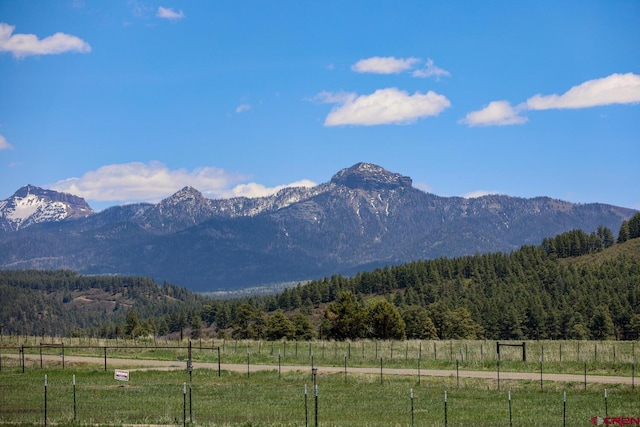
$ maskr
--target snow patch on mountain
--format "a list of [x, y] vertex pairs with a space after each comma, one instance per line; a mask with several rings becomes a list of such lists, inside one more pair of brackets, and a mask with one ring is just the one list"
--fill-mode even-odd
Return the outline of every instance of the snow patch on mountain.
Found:
[[37, 212], [40, 205], [40, 199], [36, 195], [30, 194], [26, 196], [28, 197], [14, 199], [14, 205], [13, 209], [8, 210], [7, 217], [18, 224]]
[[29, 185], [19, 189], [14, 195], [0, 202], [0, 227], [5, 231], [20, 229], [36, 223], [60, 221], [69, 218], [75, 218], [84, 217], [95, 213], [83, 199], [72, 195], [39, 188]]

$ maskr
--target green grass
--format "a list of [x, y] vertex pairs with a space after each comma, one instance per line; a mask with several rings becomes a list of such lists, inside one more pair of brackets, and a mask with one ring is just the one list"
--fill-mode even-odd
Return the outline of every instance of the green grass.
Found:
[[[507, 389], [511, 391], [513, 426], [536, 426], [563, 425], [563, 392], [567, 393], [567, 426], [586, 426], [592, 416], [605, 416], [603, 386], [594, 384], [583, 390], [583, 384], [545, 383], [543, 392], [536, 381], [503, 381], [501, 391], [495, 390], [495, 381], [461, 379], [459, 388], [454, 378], [422, 378], [419, 385], [415, 377], [384, 376], [381, 384], [379, 375], [347, 375], [337, 374], [318, 376], [318, 418], [320, 426], [411, 426], [410, 388], [414, 390], [414, 423], [421, 426], [444, 426], [444, 391], [447, 390], [447, 417], [449, 426], [509, 426]], [[113, 372], [81, 366], [73, 366], [68, 369], [31, 370], [5, 369], [0, 373], [0, 424], [44, 424], [44, 374], [48, 376], [47, 397], [48, 423], [60, 425], [183, 424], [183, 382], [189, 383], [189, 375], [184, 371], [131, 371], [129, 383], [114, 381]], [[308, 425], [314, 425], [315, 403], [311, 378], [308, 372], [285, 373], [280, 379], [276, 370], [249, 374], [223, 372], [219, 378], [215, 370], [197, 369], [193, 371], [192, 410], [194, 424], [212, 426], [305, 426], [305, 383], [307, 387]], [[608, 387], [608, 416], [638, 417], [639, 392], [626, 385]], [[76, 375], [77, 420], [73, 421], [73, 398], [72, 375]], [[187, 424], [190, 418], [187, 390]]]
[[[316, 341], [310, 342], [273, 342], [242, 340], [197, 340], [192, 342], [192, 359], [197, 362], [217, 363], [219, 346], [221, 363], [246, 364], [248, 359], [250, 364], [277, 365], [279, 356], [281, 365], [310, 366], [313, 358], [313, 364], [323, 366], [344, 366], [345, 356], [349, 367], [379, 367], [381, 357], [385, 368], [417, 369], [419, 353], [421, 369], [455, 369], [457, 358], [459, 369], [496, 371], [496, 342], [487, 340], [465, 341], [381, 341], [362, 340], [355, 342]], [[500, 371], [539, 372], [541, 357], [544, 373], [583, 374], [586, 361], [588, 375], [632, 376], [632, 359], [635, 363], [635, 341], [526, 341], [527, 362], [522, 362], [522, 349], [518, 347], [501, 347]], [[108, 358], [128, 358], [177, 361], [188, 359], [187, 341], [179, 342], [174, 341], [90, 340], [86, 339], [64, 339], [66, 356], [83, 355], [104, 358], [104, 347], [125, 346], [118, 349], [107, 348]], [[9, 341], [5, 336], [3, 354], [16, 353], [21, 345], [33, 346], [24, 350], [28, 354], [60, 355], [61, 348], [39, 348], [40, 337]], [[61, 340], [46, 337], [44, 343], [61, 343]], [[54, 365], [62, 365], [61, 357]], [[140, 344], [152, 348], [139, 348]], [[90, 344], [96, 348], [87, 349]]]

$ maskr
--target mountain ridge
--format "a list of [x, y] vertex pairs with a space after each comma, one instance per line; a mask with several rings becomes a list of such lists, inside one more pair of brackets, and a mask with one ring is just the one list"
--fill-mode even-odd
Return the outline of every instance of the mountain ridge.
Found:
[[419, 259], [461, 256], [495, 251], [509, 252], [527, 244], [539, 245], [543, 239], [575, 228], [593, 232], [600, 224], [617, 232], [622, 222], [637, 211], [605, 204], [575, 204], [546, 197], [528, 199], [501, 195], [489, 195], [476, 198], [442, 197], [413, 188], [411, 178], [368, 163], [358, 163], [335, 174], [330, 181], [313, 187], [286, 188], [271, 196], [259, 198], [208, 199], [193, 187], [185, 187], [157, 204], [137, 204], [114, 207], [78, 218], [38, 223], [0, 234], [0, 269], [28, 268], [71, 269], [84, 274], [142, 275], [160, 281], [167, 280], [198, 291], [228, 290], [274, 283], [309, 280], [338, 273], [350, 274], [364, 268], [398, 264]]

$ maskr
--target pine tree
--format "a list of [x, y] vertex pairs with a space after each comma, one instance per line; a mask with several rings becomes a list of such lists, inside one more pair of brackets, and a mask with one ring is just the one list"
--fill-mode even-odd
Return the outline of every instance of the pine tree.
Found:
[[614, 325], [607, 306], [602, 305], [597, 308], [589, 323], [589, 327], [592, 339], [599, 340], [603, 340], [611, 338], [614, 333]]
[[294, 338], [295, 332], [295, 326], [292, 321], [287, 318], [281, 310], [278, 310], [269, 316], [267, 322], [265, 334], [267, 339], [272, 340], [278, 340], [284, 338], [290, 339]]
[[640, 213], [636, 213], [629, 221], [629, 236], [631, 239], [638, 238], [640, 237]]
[[405, 338], [405, 324], [396, 307], [391, 303], [385, 299], [380, 298], [375, 300], [368, 309], [368, 315], [371, 337], [381, 339], [395, 339], [397, 340]]
[[329, 323], [329, 337], [340, 340], [359, 338], [365, 336], [366, 314], [365, 309], [361, 306], [356, 297], [353, 293], [348, 291], [340, 294], [335, 302], [330, 303], [325, 310], [325, 317]]
[[295, 340], [302, 340], [306, 341], [314, 339], [316, 335], [313, 325], [309, 316], [299, 312], [294, 316], [293, 321], [295, 328]]
[[160, 336], [164, 336], [168, 334], [169, 332], [169, 327], [167, 322], [166, 317], [163, 317], [161, 321], [159, 323], [157, 330], [158, 335]]
[[405, 331], [408, 339], [437, 339], [438, 337], [437, 330], [426, 309], [420, 306], [411, 306], [406, 308], [402, 314], [403, 319], [405, 323]]
[[135, 311], [132, 310], [127, 313], [125, 328], [124, 332], [126, 337], [135, 338], [134, 333], [139, 323], [138, 316]]
[[608, 228], [603, 226], [599, 226], [598, 229], [597, 235], [601, 240], [604, 247], [605, 248], [607, 248], [611, 246], [615, 243], [615, 240], [612, 231]]
[[630, 237], [630, 232], [629, 225], [628, 221], [624, 220], [623, 221], [620, 228], [618, 236], [617, 243], [623, 243], [627, 241]]
[[196, 314], [192, 316], [191, 323], [191, 338], [194, 339], [198, 339], [202, 337], [202, 321], [199, 315]]

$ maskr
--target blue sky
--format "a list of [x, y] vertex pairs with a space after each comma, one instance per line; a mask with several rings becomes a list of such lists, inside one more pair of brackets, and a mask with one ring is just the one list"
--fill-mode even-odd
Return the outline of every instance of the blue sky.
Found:
[[414, 186], [442, 196], [471, 196], [492, 193], [523, 197], [547, 196], [579, 203], [601, 202], [640, 210], [640, 1], [332, 1], [89, 1], [0, 1], [0, 200], [10, 196], [22, 185], [32, 184], [83, 196], [96, 211], [111, 205], [162, 199], [188, 184], [212, 198], [266, 195], [286, 185], [311, 185], [328, 181], [333, 174], [362, 160], [414, 178]]

